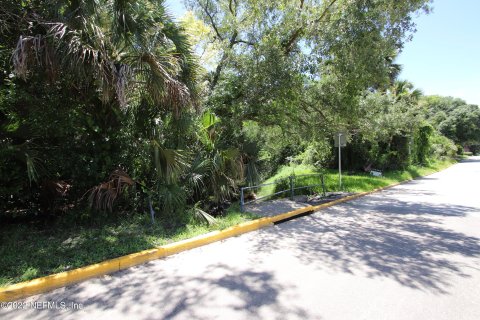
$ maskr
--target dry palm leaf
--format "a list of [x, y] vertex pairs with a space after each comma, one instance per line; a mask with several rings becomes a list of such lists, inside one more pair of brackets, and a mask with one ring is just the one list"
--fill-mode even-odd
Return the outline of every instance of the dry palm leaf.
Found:
[[122, 170], [116, 170], [110, 175], [109, 180], [91, 189], [90, 190], [89, 198], [90, 206], [96, 210], [104, 211], [108, 211], [112, 212], [113, 206], [115, 202], [119, 196], [126, 188], [135, 184], [135, 182], [127, 173]]

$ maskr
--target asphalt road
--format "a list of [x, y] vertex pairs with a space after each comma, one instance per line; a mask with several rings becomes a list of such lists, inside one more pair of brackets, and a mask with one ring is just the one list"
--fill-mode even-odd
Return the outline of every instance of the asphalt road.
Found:
[[[433, 175], [318, 212], [312, 215], [179, 254], [174, 256], [27, 299], [26, 310], [0, 309], [0, 319], [275, 319], [433, 319], [478, 320], [480, 316], [480, 158], [476, 157]], [[73, 301], [78, 310], [68, 309]], [[48, 307], [44, 302], [53, 302], [57, 305]], [[36, 309], [32, 309], [32, 302], [37, 302]]]

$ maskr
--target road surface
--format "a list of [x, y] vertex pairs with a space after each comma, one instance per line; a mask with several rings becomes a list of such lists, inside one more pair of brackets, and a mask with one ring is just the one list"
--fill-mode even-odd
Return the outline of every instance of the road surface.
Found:
[[[0, 319], [284, 319], [418, 319], [425, 320], [459, 319], [480, 320], [480, 157], [474, 157], [442, 172], [318, 212], [312, 215], [176, 255], [48, 293], [28, 298], [26, 310], [0, 309]], [[32, 302], [36, 302], [36, 309], [32, 309]], [[45, 304], [53, 301], [57, 306]]]

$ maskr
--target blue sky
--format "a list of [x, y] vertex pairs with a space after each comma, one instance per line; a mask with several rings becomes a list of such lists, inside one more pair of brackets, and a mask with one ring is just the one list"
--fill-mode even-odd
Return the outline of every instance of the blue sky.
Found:
[[[434, 11], [428, 15], [422, 14], [414, 19], [417, 24], [417, 32], [413, 35], [413, 40], [405, 44], [404, 49], [396, 61], [404, 66], [400, 78], [411, 82], [426, 94], [431, 95], [436, 94], [446, 96], [452, 96], [464, 99], [469, 103], [480, 105], [480, 0], [433, 0]], [[166, 2], [170, 12], [176, 17], [182, 16], [185, 11], [182, 1], [168, 0]]]
[[470, 103], [480, 105], [480, 0], [434, 0], [433, 5], [435, 10], [430, 14], [421, 16], [416, 19], [417, 30], [412, 41], [406, 44], [397, 62], [403, 65], [403, 71], [400, 77], [413, 82], [415, 86], [423, 90], [425, 94], [435, 94], [458, 97], [463, 99]]

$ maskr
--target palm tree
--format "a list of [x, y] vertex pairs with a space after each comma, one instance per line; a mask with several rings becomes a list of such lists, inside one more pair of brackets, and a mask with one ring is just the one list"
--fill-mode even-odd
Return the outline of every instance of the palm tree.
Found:
[[[151, 197], [155, 196], [164, 211], [170, 211], [184, 198], [177, 182], [179, 174], [185, 169], [186, 156], [184, 152], [165, 147], [164, 142], [155, 131], [162, 130], [156, 123], [157, 118], [173, 113], [178, 118], [181, 109], [195, 105], [197, 66], [185, 33], [166, 12], [163, 1], [153, 0], [92, 0], [28, 1], [22, 2], [7, 0], [7, 5], [0, 8], [0, 35], [8, 34], [11, 39], [19, 37], [12, 57], [15, 73], [25, 80], [35, 74], [46, 81], [60, 78], [70, 86], [96, 94], [108, 107], [125, 109], [130, 106], [143, 104], [156, 111], [148, 114], [148, 133], [142, 133], [143, 140], [151, 142], [148, 147], [152, 149], [152, 159], [155, 175], [155, 187], [148, 181]], [[117, 197], [124, 189], [114, 172], [110, 181], [92, 189], [92, 199], [96, 199], [98, 208], [111, 208]], [[35, 177], [35, 171], [29, 169], [29, 176]], [[14, 33], [9, 26], [15, 26]]]
[[151, 103], [178, 114], [181, 108], [192, 104], [195, 98], [196, 64], [192, 56], [186, 36], [167, 13], [162, 1], [142, 0], [138, 1], [127, 0], [70, 1], [64, 0], [55, 2], [53, 6], [27, 15], [26, 22], [29, 26], [19, 38], [13, 57], [15, 71], [19, 77], [27, 78], [34, 68], [40, 68], [52, 77], [63, 75], [73, 75], [72, 84], [94, 83], [104, 103], [116, 102], [121, 107], [126, 107], [131, 99], [147, 98]]
[[414, 85], [408, 81], [404, 80], [400, 81], [395, 81], [392, 85], [389, 90], [395, 102], [404, 101], [408, 103], [417, 103], [423, 94], [423, 92], [419, 89], [414, 89]]
[[398, 55], [398, 51], [392, 49], [385, 59], [385, 61], [388, 67], [388, 75], [390, 84], [392, 84], [396, 81], [402, 70], [402, 65], [395, 63], [396, 58], [397, 59]]
[[222, 121], [215, 114], [207, 110], [201, 115], [198, 131], [198, 139], [202, 145], [203, 153], [201, 157], [202, 161], [193, 166], [195, 170], [192, 171], [196, 173], [201, 173], [201, 179], [199, 179], [203, 185], [203, 189], [208, 192], [207, 196], [210, 196], [214, 203], [218, 204], [228, 199], [236, 193], [239, 183], [243, 182], [244, 178], [244, 169], [243, 156], [239, 149], [225, 145], [221, 128], [218, 128]]

